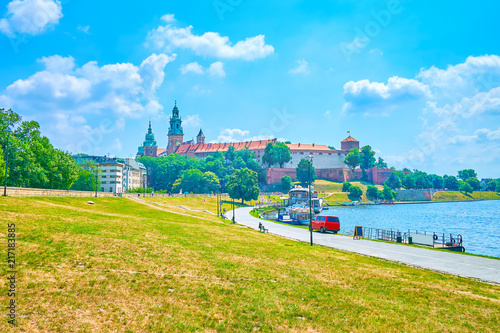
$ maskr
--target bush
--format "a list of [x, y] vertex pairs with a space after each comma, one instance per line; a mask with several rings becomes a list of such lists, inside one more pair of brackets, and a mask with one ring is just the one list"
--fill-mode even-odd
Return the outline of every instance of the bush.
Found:
[[344, 182], [342, 188], [342, 192], [349, 192], [349, 188], [353, 185], [352, 184], [348, 182]]
[[366, 194], [368, 199], [371, 200], [377, 200], [379, 196], [379, 191], [377, 187], [375, 186], [369, 185], [367, 188]]
[[289, 192], [292, 187], [292, 178], [289, 176], [283, 176], [281, 179], [281, 185], [283, 192]]
[[350, 197], [357, 200], [361, 197], [363, 193], [361, 189], [357, 186], [352, 185], [349, 189]]

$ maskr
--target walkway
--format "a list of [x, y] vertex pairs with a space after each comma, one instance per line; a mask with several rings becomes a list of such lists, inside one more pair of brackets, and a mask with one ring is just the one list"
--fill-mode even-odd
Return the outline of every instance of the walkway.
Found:
[[[409, 265], [480, 280], [492, 283], [500, 284], [500, 260], [471, 256], [445, 251], [438, 251], [427, 249], [366, 240], [355, 240], [351, 237], [336, 235], [328, 233], [324, 234], [317, 232], [313, 232], [313, 243], [337, 249], [403, 263]], [[251, 207], [236, 209], [235, 214], [236, 222], [258, 230], [259, 221], [263, 223], [270, 233], [305, 242], [310, 243], [309, 230], [261, 220], [250, 215]], [[232, 211], [228, 211], [228, 219], [232, 219]]]

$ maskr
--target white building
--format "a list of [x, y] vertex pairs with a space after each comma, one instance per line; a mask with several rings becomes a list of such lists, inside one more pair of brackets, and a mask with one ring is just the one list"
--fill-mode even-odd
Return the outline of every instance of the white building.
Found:
[[123, 160], [125, 165], [123, 173], [123, 190], [125, 191], [133, 189], [142, 188], [147, 188], [147, 171], [144, 165], [132, 158], [127, 158]]
[[109, 161], [98, 163], [99, 176], [101, 183], [101, 188], [103, 192], [108, 192], [116, 194], [120, 194], [124, 191], [123, 186], [123, 176], [125, 165], [124, 163], [116, 162], [118, 161], [109, 160]]

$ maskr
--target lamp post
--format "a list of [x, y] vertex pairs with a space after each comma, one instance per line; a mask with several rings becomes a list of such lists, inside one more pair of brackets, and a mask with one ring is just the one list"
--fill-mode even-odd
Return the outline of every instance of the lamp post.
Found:
[[218, 218], [220, 215], [219, 197], [219, 189], [217, 189], [216, 196], [217, 213]]
[[313, 157], [311, 156], [306, 157], [306, 158], [309, 164], [309, 170], [308, 174], [309, 178], [308, 186], [309, 198], [310, 219], [309, 223], [310, 239], [310, 243], [312, 247], [313, 245], [312, 225], [312, 204], [311, 185], [311, 166]]
[[10, 134], [12, 131], [9, 125], [6, 129], [7, 133], [7, 137], [6, 150], [5, 168], [4, 183], [4, 192], [3, 196], [7, 196], [7, 180], [8, 162], [8, 154], [9, 142]]
[[232, 218], [232, 223], [235, 224], [235, 204], [234, 199], [233, 197], [232, 204], [233, 211]]
[[95, 176], [96, 177], [95, 184], [95, 196], [97, 199], [98, 185], [98, 163], [96, 163]]

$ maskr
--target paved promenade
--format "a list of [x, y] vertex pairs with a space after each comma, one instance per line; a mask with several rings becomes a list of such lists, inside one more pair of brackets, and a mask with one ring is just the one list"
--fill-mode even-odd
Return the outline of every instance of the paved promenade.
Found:
[[[493, 283], [500, 284], [500, 260], [471, 256], [445, 251], [438, 251], [427, 249], [366, 240], [355, 240], [351, 237], [336, 235], [328, 233], [324, 234], [317, 232], [313, 232], [313, 239], [314, 243], [337, 249], [403, 263], [409, 265], [480, 280]], [[259, 221], [263, 223], [270, 233], [309, 243], [310, 237], [308, 230], [271, 222], [259, 220], [249, 214], [251, 207], [236, 209], [235, 214], [236, 222], [258, 230]], [[232, 211], [228, 211], [228, 218], [232, 219]]]

